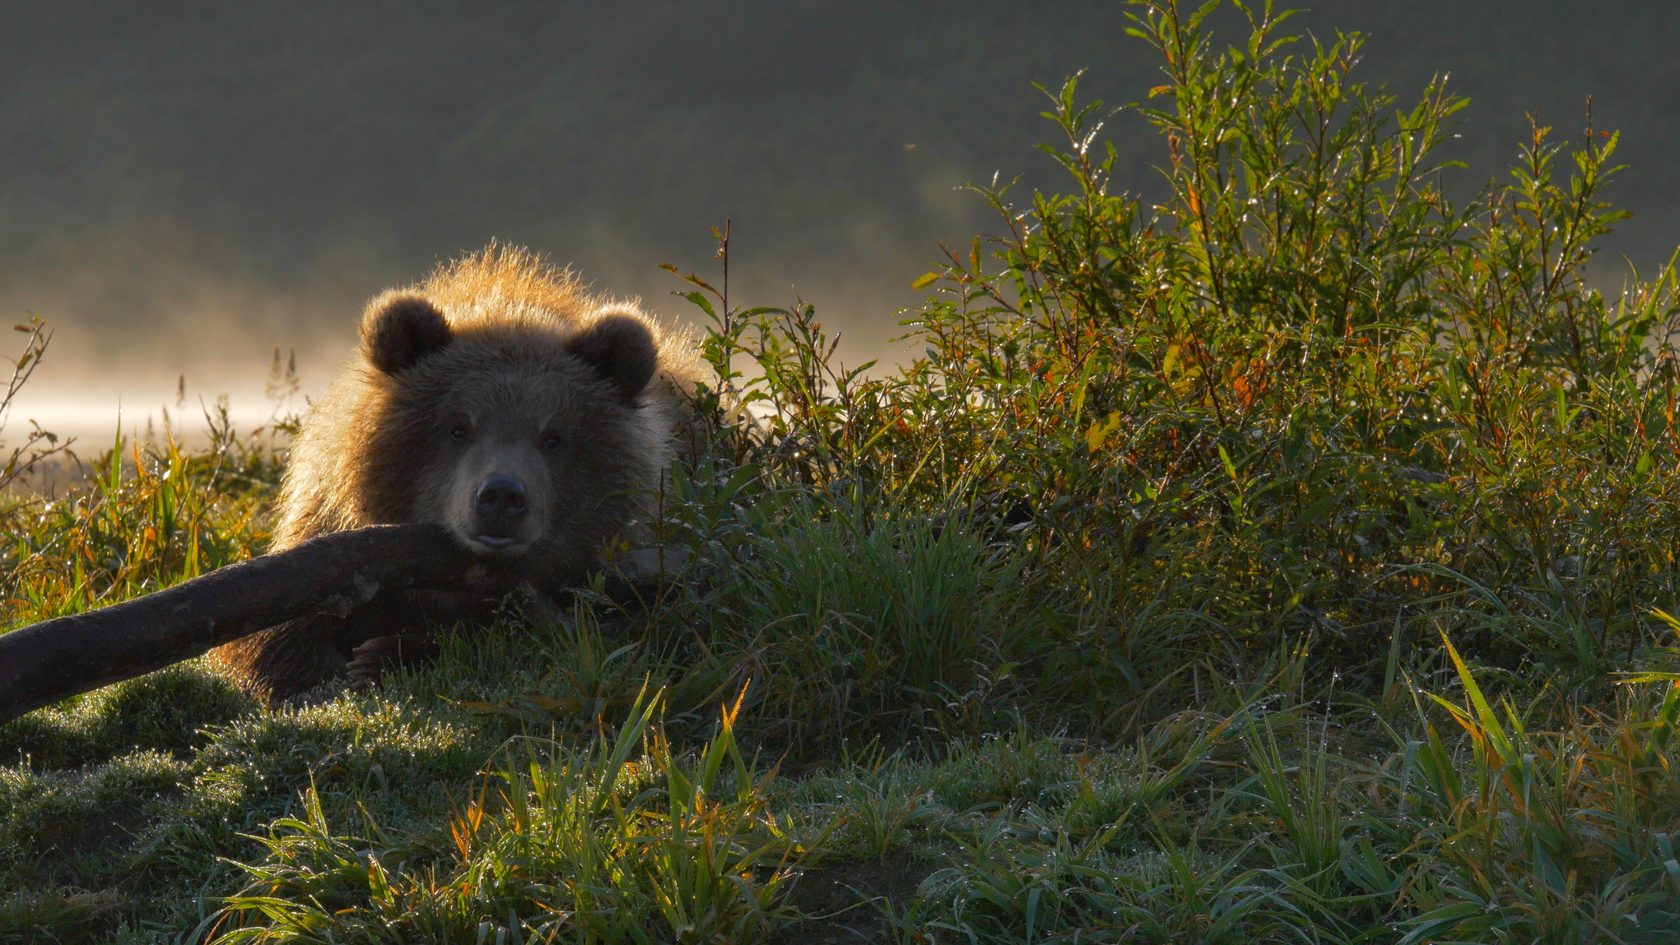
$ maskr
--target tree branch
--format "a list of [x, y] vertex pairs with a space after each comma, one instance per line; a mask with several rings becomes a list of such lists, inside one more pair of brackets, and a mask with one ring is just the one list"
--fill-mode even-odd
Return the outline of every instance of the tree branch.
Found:
[[460, 546], [442, 527], [416, 524], [372, 527], [326, 535], [291, 549], [228, 566], [171, 588], [96, 611], [60, 617], [0, 635], [0, 725], [40, 706], [200, 655], [221, 644], [304, 615], [323, 612], [346, 614], [384, 590], [410, 588], [462, 589], [481, 588], [487, 593], [514, 586], [516, 578]]

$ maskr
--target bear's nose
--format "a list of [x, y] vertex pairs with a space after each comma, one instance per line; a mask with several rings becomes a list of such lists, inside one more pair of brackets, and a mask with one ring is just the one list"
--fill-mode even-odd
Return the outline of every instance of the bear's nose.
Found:
[[512, 524], [521, 520], [527, 508], [526, 491], [521, 481], [511, 476], [496, 474], [486, 479], [476, 494], [475, 507], [478, 514], [490, 522], [500, 524]]

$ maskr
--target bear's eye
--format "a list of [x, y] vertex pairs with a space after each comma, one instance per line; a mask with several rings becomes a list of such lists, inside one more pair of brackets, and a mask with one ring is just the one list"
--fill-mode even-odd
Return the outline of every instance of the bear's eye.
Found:
[[464, 425], [455, 425], [449, 432], [450, 440], [456, 443], [464, 443], [468, 441], [471, 435], [469, 428]]
[[558, 451], [564, 445], [564, 439], [561, 434], [554, 432], [549, 432], [542, 435], [539, 441], [539, 445], [542, 450], [550, 452]]

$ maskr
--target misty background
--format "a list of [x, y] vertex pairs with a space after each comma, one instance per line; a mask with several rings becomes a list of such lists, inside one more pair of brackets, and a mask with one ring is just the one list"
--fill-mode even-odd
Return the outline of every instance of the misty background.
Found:
[[[847, 358], [896, 357], [897, 311], [918, 301], [909, 283], [941, 260], [940, 247], [998, 227], [964, 183], [1024, 175], [1023, 186], [1060, 186], [1049, 160], [1032, 148], [1051, 134], [1034, 81], [1051, 86], [1084, 67], [1083, 92], [1113, 105], [1136, 101], [1161, 80], [1150, 50], [1124, 33], [1126, 6], [1111, 2], [849, 4], [750, 0], [728, 4], [64, 4], [9, 8], [0, 41], [0, 318], [46, 317], [56, 335], [50, 353], [11, 416], [12, 437], [32, 417], [62, 432], [109, 435], [120, 400], [129, 429], [174, 400], [178, 374], [187, 381], [186, 427], [199, 426], [197, 401], [228, 393], [237, 416], [267, 416], [264, 383], [273, 347], [296, 350], [304, 395], [319, 391], [349, 355], [362, 302], [386, 286], [418, 280], [436, 263], [500, 238], [573, 265], [601, 292], [638, 297], [668, 320], [691, 318], [660, 261], [715, 275], [709, 227], [733, 220], [731, 300], [782, 305], [802, 297], [847, 338]], [[1411, 103], [1437, 72], [1472, 103], [1461, 115], [1459, 194], [1505, 174], [1536, 110], [1560, 139], [1579, 137], [1590, 95], [1598, 128], [1622, 131], [1621, 172], [1608, 197], [1638, 214], [1604, 244], [1596, 275], [1613, 289], [1632, 266], [1653, 272], [1680, 243], [1673, 169], [1680, 142], [1680, 79], [1673, 9], [1659, 2], [1325, 0], [1290, 25], [1329, 38], [1338, 27], [1370, 36], [1358, 75]], [[1122, 160], [1113, 189], [1153, 194], [1166, 147], [1133, 115], [1109, 123]]]

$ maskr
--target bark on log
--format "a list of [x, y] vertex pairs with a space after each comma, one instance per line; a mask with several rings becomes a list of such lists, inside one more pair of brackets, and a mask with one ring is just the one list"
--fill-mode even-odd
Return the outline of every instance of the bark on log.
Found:
[[491, 592], [514, 583], [509, 575], [495, 573], [480, 559], [454, 541], [443, 528], [433, 525], [374, 526], [323, 536], [291, 549], [231, 565], [168, 589], [96, 611], [60, 617], [0, 635], [0, 725], [40, 706], [197, 656], [218, 645], [312, 612], [347, 613], [383, 590], [407, 588], [482, 589]]

